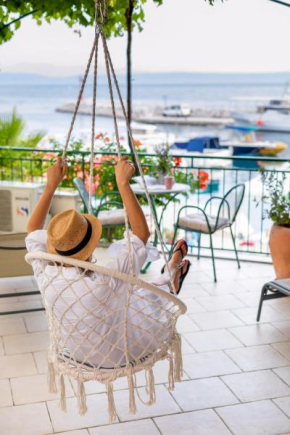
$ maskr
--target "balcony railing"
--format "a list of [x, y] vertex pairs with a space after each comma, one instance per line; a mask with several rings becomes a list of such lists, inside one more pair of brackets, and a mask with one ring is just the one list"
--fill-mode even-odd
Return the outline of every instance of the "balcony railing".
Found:
[[[205, 170], [209, 176], [209, 183], [206, 190], [198, 189], [192, 194], [178, 196], [178, 202], [174, 202], [167, 208], [163, 217], [162, 228], [165, 241], [170, 242], [178, 210], [183, 205], [187, 204], [203, 206], [211, 196], [223, 196], [233, 185], [244, 183], [246, 187], [244, 200], [233, 229], [235, 234], [238, 251], [246, 258], [248, 254], [257, 254], [258, 260], [267, 260], [269, 252], [268, 243], [269, 234], [272, 223], [266, 216], [267, 204], [266, 192], [262, 182], [259, 166], [264, 166], [266, 173], [275, 171], [286, 174], [285, 191], [290, 192], [290, 171], [287, 159], [251, 156], [243, 157], [237, 157], [201, 155], [188, 155], [183, 152], [173, 157], [179, 157], [183, 160], [174, 166], [174, 170], [184, 174], [185, 183], [192, 171], [197, 174]], [[12, 148], [0, 147], [0, 180], [45, 182], [45, 169], [51, 164], [52, 157], [62, 151], [51, 149], [30, 149], [18, 147]], [[86, 181], [89, 173], [89, 159], [90, 153], [86, 151], [67, 151], [70, 163], [69, 178], [66, 182], [64, 188], [74, 188], [72, 180], [75, 175]], [[214, 248], [222, 252], [224, 257], [233, 249], [227, 229], [214, 236]], [[146, 159], [145, 165], [147, 172], [157, 155], [151, 153], [140, 153], [140, 158]], [[96, 166], [101, 165], [105, 156], [117, 156], [115, 152], [100, 152], [95, 152]], [[187, 234], [192, 250], [197, 244], [197, 234]], [[202, 249], [201, 254], [206, 253], [210, 242], [203, 235], [201, 245]], [[214, 214], [215, 210], [211, 209], [210, 213]]]

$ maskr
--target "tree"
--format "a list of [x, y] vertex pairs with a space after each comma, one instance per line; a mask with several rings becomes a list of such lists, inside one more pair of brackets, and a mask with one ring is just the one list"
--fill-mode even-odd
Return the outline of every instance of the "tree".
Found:
[[[20, 28], [22, 19], [30, 15], [40, 26], [44, 20], [49, 23], [54, 20], [62, 20], [70, 27], [79, 33], [82, 26], [86, 27], [94, 25], [95, 11], [95, 2], [92, 0], [33, 0], [27, 1], [15, 0], [4, 1], [4, 5], [0, 5], [0, 44], [11, 39], [16, 31]], [[128, 34], [127, 51], [127, 108], [129, 121], [131, 121], [132, 105], [132, 95], [131, 76], [132, 72], [131, 63], [132, 41], [132, 33], [135, 27], [141, 32], [145, 20], [144, 5], [148, 0], [108, 0], [108, 16], [104, 27], [104, 31], [107, 37], [114, 36], [122, 36], [126, 30]], [[164, 0], [151, 0], [159, 6]], [[204, 0], [213, 5], [216, 0]], [[132, 145], [129, 140], [130, 148]]]

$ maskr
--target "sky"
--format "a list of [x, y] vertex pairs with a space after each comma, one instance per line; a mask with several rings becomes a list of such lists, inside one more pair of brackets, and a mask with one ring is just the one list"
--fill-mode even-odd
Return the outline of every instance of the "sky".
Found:
[[[266, 0], [225, 0], [224, 3], [218, 2], [213, 8], [203, 0], [164, 0], [163, 6], [157, 7], [152, 0], [148, 0], [145, 7], [146, 19], [143, 32], [134, 31], [133, 40], [133, 71], [139, 72], [290, 72], [290, 51], [289, 47], [290, 35], [290, 8], [284, 7]], [[26, 18], [12, 40], [0, 46], [0, 69], [4, 72], [36, 73], [49, 76], [64, 76], [80, 74], [84, 71], [93, 39], [93, 28], [83, 28], [81, 38], [61, 22], [39, 26], [30, 18]], [[108, 43], [117, 72], [124, 72], [126, 67], [126, 37], [112, 38]], [[104, 62], [101, 58], [101, 65], [104, 66]]]

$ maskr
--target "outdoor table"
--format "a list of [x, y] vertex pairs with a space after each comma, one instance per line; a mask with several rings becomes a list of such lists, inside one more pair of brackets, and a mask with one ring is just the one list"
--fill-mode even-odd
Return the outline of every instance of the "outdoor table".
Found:
[[[161, 225], [164, 213], [168, 206], [179, 194], [189, 192], [190, 188], [188, 184], [175, 183], [171, 189], [166, 189], [165, 185], [157, 184], [151, 185], [147, 185], [148, 192], [152, 200], [153, 211], [156, 218], [157, 225], [161, 230]], [[158, 217], [156, 204], [154, 198], [156, 196], [160, 196], [165, 194], [169, 194], [170, 196], [168, 200], [166, 201], [164, 205], [160, 206], [161, 212], [159, 219]], [[145, 196], [145, 192], [144, 188], [141, 184], [137, 183], [135, 184], [131, 184], [131, 188], [136, 195], [140, 195]], [[149, 261], [141, 271], [141, 273], [146, 273], [151, 263]], [[155, 232], [153, 245], [157, 247], [158, 239], [156, 229]], [[164, 242], [163, 244], [169, 253], [169, 250]]]

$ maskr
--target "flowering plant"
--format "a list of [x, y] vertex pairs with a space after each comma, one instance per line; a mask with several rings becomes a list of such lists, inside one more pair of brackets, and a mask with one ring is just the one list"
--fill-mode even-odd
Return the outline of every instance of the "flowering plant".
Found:
[[162, 144], [155, 147], [156, 159], [155, 170], [155, 174], [159, 175], [170, 175], [173, 167], [173, 158], [171, 154], [170, 156], [170, 146], [167, 144]]

